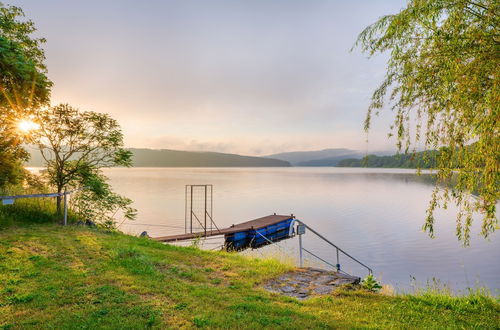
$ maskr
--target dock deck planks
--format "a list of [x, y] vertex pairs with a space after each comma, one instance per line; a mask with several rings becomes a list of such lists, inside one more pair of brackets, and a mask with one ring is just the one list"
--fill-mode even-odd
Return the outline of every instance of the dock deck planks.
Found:
[[229, 227], [222, 229], [218, 230], [216, 229], [211, 231], [203, 232], [190, 233], [173, 235], [154, 238], [155, 240], [163, 242], [170, 242], [186, 240], [193, 239], [201, 237], [206, 237], [222, 235], [245, 231], [253, 229], [258, 229], [266, 227], [295, 217], [292, 215], [270, 215], [256, 219], [233, 225]]

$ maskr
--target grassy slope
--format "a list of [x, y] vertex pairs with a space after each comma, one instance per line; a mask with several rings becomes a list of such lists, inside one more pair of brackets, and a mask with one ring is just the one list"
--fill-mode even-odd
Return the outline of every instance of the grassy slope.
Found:
[[294, 299], [268, 293], [257, 286], [266, 279], [287, 271], [288, 267], [271, 260], [250, 259], [234, 254], [202, 251], [192, 248], [183, 248], [160, 244], [146, 239], [78, 227], [63, 227], [55, 225], [32, 225], [0, 230], [0, 328], [50, 327], [55, 328], [92, 328], [193, 327], [197, 326], [251, 328], [271, 327], [298, 328], [372, 327], [385, 328], [496, 328], [500, 325], [500, 305], [491, 299], [480, 296], [461, 298], [434, 295], [391, 297], [358, 291], [343, 291], [330, 296], [320, 297], [301, 302]]

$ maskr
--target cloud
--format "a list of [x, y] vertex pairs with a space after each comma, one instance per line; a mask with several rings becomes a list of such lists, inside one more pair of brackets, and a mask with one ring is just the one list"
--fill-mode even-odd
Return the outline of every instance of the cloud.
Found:
[[[184, 0], [139, 2], [130, 0], [104, 2], [97, 0], [80, 1], [58, 0], [34, 1], [12, 0], [14, 5], [20, 5], [39, 27], [39, 34], [49, 39], [46, 47], [50, 79], [54, 80], [53, 102], [67, 102], [85, 109], [109, 113], [122, 123], [128, 145], [132, 146], [261, 154], [299, 149], [306, 150], [333, 147], [366, 148], [365, 137], [361, 128], [371, 92], [383, 78], [386, 56], [368, 60], [358, 52], [349, 52], [359, 32], [379, 16], [399, 10], [400, 2], [395, 0], [346, 2], [342, 1], [234, 1], [214, 0], [209, 2]], [[374, 146], [387, 145], [385, 134], [387, 122], [384, 116], [380, 132], [374, 131]]]

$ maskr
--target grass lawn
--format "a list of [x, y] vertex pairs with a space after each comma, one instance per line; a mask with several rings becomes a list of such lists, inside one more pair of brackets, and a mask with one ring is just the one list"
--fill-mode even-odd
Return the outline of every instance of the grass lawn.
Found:
[[274, 260], [250, 259], [237, 254], [203, 251], [193, 248], [184, 248], [161, 244], [147, 239], [73, 226], [65, 227], [49, 224], [40, 224], [0, 229], [0, 329], [33, 328], [107, 328], [111, 329], [184, 327], [251, 328], [450, 328], [500, 329], [500, 305], [498, 299], [479, 294], [459, 298], [436, 294], [408, 295], [392, 297], [355, 290], [343, 290], [329, 296], [323, 296], [302, 301], [270, 293], [260, 288], [259, 284], [290, 269]]

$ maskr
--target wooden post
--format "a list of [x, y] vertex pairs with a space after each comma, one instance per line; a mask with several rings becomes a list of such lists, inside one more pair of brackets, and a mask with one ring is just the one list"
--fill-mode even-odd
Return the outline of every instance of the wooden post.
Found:
[[67, 201], [67, 195], [68, 195], [65, 190], [64, 193], [64, 224], [66, 227], [67, 223], [67, 214], [68, 210]]

